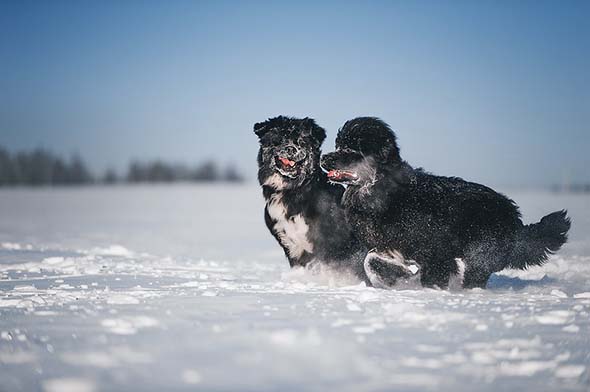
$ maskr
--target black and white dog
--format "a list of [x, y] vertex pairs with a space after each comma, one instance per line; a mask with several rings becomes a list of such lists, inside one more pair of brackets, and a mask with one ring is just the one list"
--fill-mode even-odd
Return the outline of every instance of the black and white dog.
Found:
[[397, 283], [418, 278], [424, 286], [447, 287], [451, 278], [460, 275], [463, 288], [485, 287], [490, 275], [505, 268], [525, 269], [530, 266], [543, 264], [551, 253], [556, 252], [566, 241], [570, 223], [565, 211], [558, 211], [543, 217], [539, 223], [523, 225], [518, 208], [513, 201], [485, 186], [453, 177], [436, 176], [413, 168], [401, 159], [395, 135], [386, 123], [376, 118], [364, 117], [347, 121], [339, 131], [336, 141], [336, 151], [324, 156], [321, 163], [331, 181], [348, 185], [343, 198], [346, 216], [356, 235], [370, 251], [364, 262], [367, 275], [374, 286], [389, 287]]
[[346, 221], [343, 209], [340, 204], [344, 190], [343, 186], [329, 183], [325, 174], [320, 167], [320, 147], [326, 136], [324, 129], [317, 125], [313, 119], [306, 118], [300, 119], [280, 116], [254, 125], [254, 131], [259, 138], [260, 146], [258, 157], [258, 178], [263, 190], [263, 195], [266, 201], [265, 216], [267, 227], [282, 247], [291, 266], [305, 266], [314, 261], [332, 265], [335, 269], [351, 271], [363, 281], [367, 281], [364, 271], [363, 262], [366, 251], [355, 237]]

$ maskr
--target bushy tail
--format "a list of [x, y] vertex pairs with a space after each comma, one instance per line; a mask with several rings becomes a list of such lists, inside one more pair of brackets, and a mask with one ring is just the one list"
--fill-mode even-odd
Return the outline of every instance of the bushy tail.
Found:
[[571, 225], [571, 220], [567, 215], [567, 211], [561, 210], [552, 213], [543, 217], [540, 222], [524, 226], [517, 239], [509, 267], [519, 269], [525, 269], [531, 266], [541, 265], [545, 263], [549, 255], [558, 251], [567, 240], [567, 233]]

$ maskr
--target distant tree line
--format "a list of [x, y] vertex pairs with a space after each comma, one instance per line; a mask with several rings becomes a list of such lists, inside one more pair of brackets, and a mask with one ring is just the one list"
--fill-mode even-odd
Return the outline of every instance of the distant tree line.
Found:
[[214, 162], [208, 161], [194, 167], [184, 165], [167, 163], [159, 160], [144, 162], [134, 161], [130, 163], [126, 174], [121, 175], [111, 168], [102, 175], [98, 176], [93, 173], [79, 155], [74, 155], [68, 160], [42, 148], [29, 152], [10, 153], [4, 148], [0, 146], [0, 186], [29, 185], [77, 185], [101, 183], [109, 184], [120, 183], [163, 182], [189, 181], [196, 182], [240, 182], [244, 179], [234, 166], [230, 165], [222, 169]]
[[93, 182], [94, 178], [83, 161], [79, 156], [75, 155], [67, 161], [43, 149], [38, 149], [31, 152], [20, 152], [12, 154], [0, 146], [0, 185], [33, 185], [56, 184], [85, 184]]
[[[170, 164], [157, 160], [156, 161], [144, 162], [133, 161], [129, 166], [126, 176], [124, 180], [131, 183], [144, 182], [168, 182], [183, 181], [206, 182], [224, 181], [227, 182], [239, 182], [244, 181], [240, 173], [236, 170], [234, 166], [228, 166], [223, 170], [219, 168], [215, 162], [208, 161], [194, 167], [189, 167], [185, 165]], [[107, 172], [104, 182], [113, 182], [113, 172]]]

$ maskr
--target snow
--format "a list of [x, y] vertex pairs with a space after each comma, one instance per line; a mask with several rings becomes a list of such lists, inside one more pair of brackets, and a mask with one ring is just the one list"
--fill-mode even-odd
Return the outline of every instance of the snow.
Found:
[[525, 222], [535, 221], [548, 212], [567, 207], [573, 219], [570, 243], [544, 266], [522, 271], [504, 271], [491, 277], [487, 290], [434, 290], [417, 288], [389, 291], [367, 287], [353, 278], [325, 268], [289, 270], [283, 253], [263, 224], [263, 198], [257, 186], [155, 186], [0, 190], [0, 389], [13, 391], [184, 390], [228, 390], [287, 391], [309, 390], [374, 391], [474, 390], [493, 391], [500, 390], [587, 391], [590, 381], [590, 196], [506, 191], [522, 207]]
[[43, 382], [43, 389], [47, 392], [92, 392], [96, 390], [94, 383], [92, 381], [80, 378], [63, 378], [61, 379], [53, 379], [47, 380]]
[[182, 375], [182, 379], [185, 383], [190, 384], [197, 384], [201, 382], [201, 377], [197, 370], [191, 369], [187, 369], [183, 371]]

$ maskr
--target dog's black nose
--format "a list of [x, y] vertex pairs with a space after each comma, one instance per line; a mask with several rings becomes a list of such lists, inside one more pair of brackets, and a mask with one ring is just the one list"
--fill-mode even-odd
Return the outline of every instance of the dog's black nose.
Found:
[[297, 154], [297, 150], [295, 147], [291, 146], [288, 146], [284, 148], [282, 152], [286, 155], [291, 156], [293, 156]]
[[288, 158], [297, 162], [302, 160], [306, 158], [306, 156], [305, 151], [302, 150], [294, 146], [288, 145], [290, 146], [285, 146], [281, 148], [278, 152], [279, 157]]

